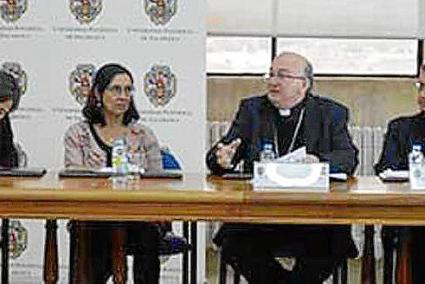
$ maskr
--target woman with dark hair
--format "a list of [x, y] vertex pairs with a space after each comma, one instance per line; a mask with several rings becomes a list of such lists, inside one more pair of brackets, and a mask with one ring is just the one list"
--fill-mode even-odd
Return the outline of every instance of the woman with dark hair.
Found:
[[[112, 146], [114, 141], [124, 137], [129, 147], [136, 145], [141, 155], [140, 166], [149, 171], [162, 171], [162, 163], [159, 145], [155, 136], [149, 128], [137, 122], [139, 115], [133, 102], [134, 82], [131, 73], [125, 68], [117, 64], [108, 64], [101, 67], [97, 72], [94, 78], [91, 93], [83, 110], [83, 114], [86, 120], [72, 125], [65, 134], [65, 168], [99, 168], [112, 166]], [[158, 227], [155, 223], [143, 222], [85, 222], [85, 227], [89, 229], [90, 239], [90, 266], [93, 271], [90, 283], [105, 283], [111, 274], [112, 261], [111, 256], [111, 233], [113, 228], [122, 227], [126, 234], [125, 244], [126, 252], [134, 255], [133, 273], [135, 282], [144, 284], [159, 283], [160, 263], [158, 255], [158, 248], [159, 234]]]
[[0, 71], [0, 167], [4, 167], [9, 168], [18, 166], [18, 158], [17, 151], [13, 143], [13, 134], [9, 118], [9, 113], [17, 108], [19, 103], [20, 95], [19, 87], [17, 82], [13, 76], [3, 71]]

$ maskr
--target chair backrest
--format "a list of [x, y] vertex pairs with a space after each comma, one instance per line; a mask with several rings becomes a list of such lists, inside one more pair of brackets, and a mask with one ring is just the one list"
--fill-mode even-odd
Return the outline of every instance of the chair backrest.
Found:
[[162, 158], [163, 169], [166, 170], [180, 170], [182, 169], [180, 164], [177, 160], [173, 154], [168, 148], [168, 147], [163, 146], [160, 150]]
[[20, 143], [16, 142], [14, 142], [14, 146], [17, 152], [18, 158], [18, 166], [21, 167], [26, 167], [28, 164], [28, 156], [24, 150], [23, 149]]
[[[382, 148], [385, 133], [385, 129], [381, 127], [362, 127], [352, 126], [348, 128], [355, 144], [359, 149], [359, 165], [356, 172], [357, 175], [374, 175], [373, 165], [378, 161]], [[208, 123], [207, 144], [207, 150], [214, 144], [223, 136], [224, 136], [230, 126], [230, 122], [226, 121], [222, 122], [213, 121]]]

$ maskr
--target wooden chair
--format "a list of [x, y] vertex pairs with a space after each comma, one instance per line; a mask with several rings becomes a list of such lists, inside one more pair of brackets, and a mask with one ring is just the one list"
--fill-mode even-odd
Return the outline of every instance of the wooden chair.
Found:
[[[337, 267], [335, 269], [333, 272], [333, 284], [347, 284], [347, 260], [346, 260]], [[227, 264], [222, 257], [220, 257], [219, 270], [219, 284], [226, 284], [227, 274]], [[233, 284], [239, 284], [241, 280], [241, 276], [240, 272], [236, 269], [234, 271]], [[286, 255], [289, 256], [293, 256], [293, 254], [281, 253], [278, 252], [275, 254], [280, 256], [278, 257], [282, 257]]]
[[[368, 283], [372, 284], [376, 283], [375, 270], [374, 241], [374, 225], [369, 225], [365, 227], [365, 241], [363, 249], [362, 268], [362, 283]], [[346, 259], [335, 268], [332, 275], [333, 277], [333, 284], [346, 284], [347, 282], [348, 276], [347, 259]], [[219, 280], [219, 284], [226, 284], [227, 269], [227, 265], [222, 257], [220, 257]], [[298, 249], [294, 249], [288, 250], [284, 248], [282, 250], [275, 253], [276, 257], [293, 257], [304, 253]], [[234, 271], [234, 275], [233, 284], [240, 284], [240, 276], [241, 276], [239, 271]], [[383, 267], [385, 268], [384, 274], [390, 273], [387, 268]], [[383, 282], [386, 284], [389, 284], [393, 282]]]
[[[1, 272], [1, 283], [5, 284], [9, 283], [9, 219], [3, 218], [1, 226], [1, 236], [0, 247], [2, 255]], [[21, 168], [27, 166], [28, 159], [27, 155], [19, 143], [14, 143], [14, 146], [18, 154], [18, 164]]]
[[[411, 283], [412, 281], [411, 261], [412, 247], [412, 242], [411, 227], [398, 227], [384, 227], [382, 231], [382, 239], [384, 250], [384, 284], [392, 284], [395, 277], [396, 283]], [[396, 263], [394, 263], [394, 256], [396, 256]]]
[[1, 273], [1, 282], [6, 284], [10, 281], [8, 281], [9, 277], [9, 246], [9, 219], [4, 218], [6, 219], [2, 219], [1, 234], [1, 242], [0, 244], [2, 256]]
[[[69, 283], [91, 283], [90, 272], [86, 270], [88, 269], [87, 261], [90, 257], [89, 253], [88, 240], [90, 239], [89, 230], [87, 230], [85, 222], [73, 221], [68, 224], [70, 240], [70, 244]], [[188, 223], [183, 221], [183, 237], [175, 236], [171, 236], [169, 247], [164, 243], [160, 248], [160, 255], [174, 255], [183, 253], [183, 276], [182, 274], [183, 283], [188, 283], [188, 256], [191, 245], [187, 243], [188, 235]], [[126, 279], [121, 279], [121, 275], [126, 275], [125, 268], [126, 270], [125, 260], [124, 241], [125, 237], [123, 231], [118, 228], [113, 230], [112, 235], [112, 240], [113, 246], [112, 250], [115, 255], [113, 257], [113, 276], [116, 283], [125, 283]], [[166, 170], [181, 170], [181, 166], [177, 160], [167, 147], [161, 147], [161, 152], [163, 167]], [[180, 247], [172, 247], [176, 245]]]

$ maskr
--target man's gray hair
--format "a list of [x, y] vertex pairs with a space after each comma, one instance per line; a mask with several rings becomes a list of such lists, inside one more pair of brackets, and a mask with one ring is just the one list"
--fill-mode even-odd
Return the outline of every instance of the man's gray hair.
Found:
[[311, 63], [303, 56], [297, 53], [289, 51], [284, 51], [279, 54], [275, 57], [289, 56], [293, 56], [298, 58], [298, 60], [302, 60], [304, 62], [305, 66], [303, 71], [299, 71], [304, 73], [303, 75], [306, 79], [306, 83], [308, 84], [307, 93], [311, 92], [314, 86], [314, 76], [313, 67]]
[[307, 88], [307, 93], [308, 93], [313, 89], [314, 83], [314, 73], [312, 64], [307, 60], [305, 60], [306, 65], [304, 69], [304, 75], [307, 79], [308, 89]]

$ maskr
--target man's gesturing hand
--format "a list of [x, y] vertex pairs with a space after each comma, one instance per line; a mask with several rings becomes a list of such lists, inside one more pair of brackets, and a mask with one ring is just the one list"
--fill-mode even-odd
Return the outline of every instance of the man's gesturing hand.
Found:
[[221, 167], [225, 169], [229, 169], [233, 167], [232, 162], [232, 160], [237, 150], [241, 143], [242, 142], [240, 138], [235, 138], [231, 143], [227, 144], [220, 143], [216, 146], [218, 150], [216, 152], [217, 162]]

